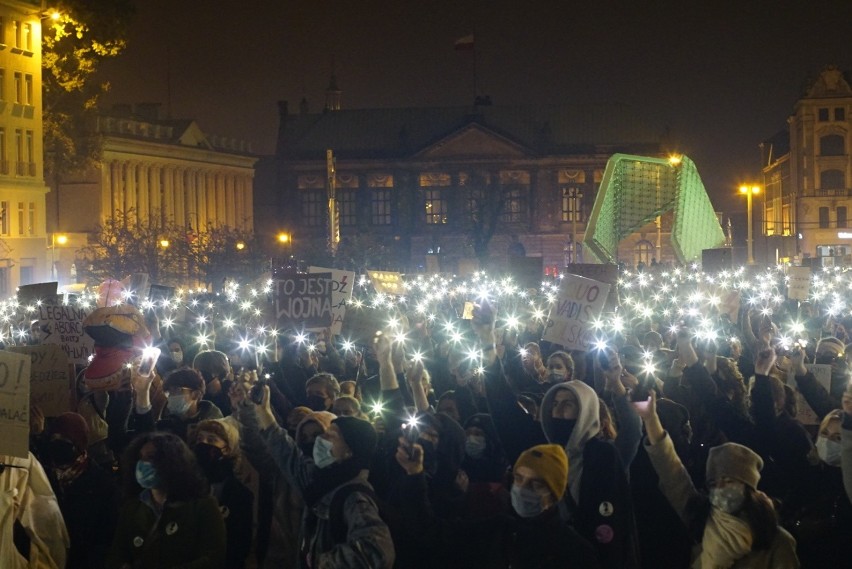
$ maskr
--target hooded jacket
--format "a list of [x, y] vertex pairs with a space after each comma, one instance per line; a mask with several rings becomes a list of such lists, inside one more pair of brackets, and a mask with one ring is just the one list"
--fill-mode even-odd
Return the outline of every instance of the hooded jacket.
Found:
[[[560, 513], [572, 522], [578, 533], [594, 546], [604, 567], [622, 568], [639, 566], [638, 545], [628, 480], [614, 445], [600, 438], [599, 402], [596, 394], [590, 386], [576, 379], [554, 386], [546, 393], [542, 402], [542, 428], [549, 443], [564, 444], [569, 464], [568, 491], [560, 504]], [[551, 410], [556, 393], [562, 389], [567, 389], [575, 395], [579, 409], [575, 425], [566, 444], [554, 439], [554, 428]]]

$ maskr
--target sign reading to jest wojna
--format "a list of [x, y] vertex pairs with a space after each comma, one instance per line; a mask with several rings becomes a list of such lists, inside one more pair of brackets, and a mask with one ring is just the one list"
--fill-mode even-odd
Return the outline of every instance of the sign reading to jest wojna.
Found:
[[561, 284], [558, 298], [551, 310], [543, 339], [563, 346], [567, 349], [586, 351], [594, 341], [593, 322], [598, 318], [605, 305], [610, 288], [609, 284], [566, 273]]
[[332, 296], [331, 273], [315, 273], [311, 274], [299, 274], [283, 275], [276, 280], [274, 298], [276, 318], [280, 325], [304, 328], [329, 327], [332, 323]]

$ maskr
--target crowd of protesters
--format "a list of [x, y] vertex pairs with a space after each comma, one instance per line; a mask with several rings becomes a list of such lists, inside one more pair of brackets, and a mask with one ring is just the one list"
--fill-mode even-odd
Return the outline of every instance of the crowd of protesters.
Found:
[[[682, 293], [658, 276], [624, 276], [621, 306], [586, 350], [569, 350], [542, 339], [546, 319], [508, 316], [499, 300], [478, 298], [471, 319], [456, 321], [451, 332], [417, 310], [394, 309], [393, 323], [356, 345], [329, 333], [282, 332], [274, 354], [254, 358], [230, 341], [202, 351], [128, 304], [93, 311], [85, 329], [102, 344], [91, 367], [80, 375], [76, 411], [46, 419], [32, 409], [29, 460], [2, 457], [2, 567], [143, 568], [356, 568], [480, 567], [487, 568], [778, 568], [847, 566], [849, 553], [843, 545], [852, 533], [852, 393], [849, 374], [852, 349], [844, 332], [842, 294], [827, 292], [826, 301], [801, 304], [759, 283], [767, 272], [742, 289], [741, 306], [727, 315], [712, 294]], [[152, 342], [163, 350], [152, 371], [145, 374], [137, 349]], [[819, 382], [811, 363], [830, 367], [831, 383]], [[806, 425], [798, 419], [805, 404], [816, 420]]]

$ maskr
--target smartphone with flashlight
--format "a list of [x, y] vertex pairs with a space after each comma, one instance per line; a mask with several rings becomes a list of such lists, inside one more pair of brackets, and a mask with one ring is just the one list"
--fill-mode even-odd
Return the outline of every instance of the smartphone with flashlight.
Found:
[[153, 370], [155, 364], [160, 355], [161, 351], [159, 348], [153, 347], [147, 347], [143, 349], [142, 356], [139, 367], [139, 374], [146, 377], [150, 376]]
[[463, 308], [462, 319], [467, 320], [472, 320], [474, 317], [474, 312], [475, 304], [470, 301], [465, 301]]
[[416, 444], [419, 438], [419, 431], [416, 419], [413, 418], [404, 424], [404, 437], [407, 444], [409, 459], [414, 459], [414, 444]]

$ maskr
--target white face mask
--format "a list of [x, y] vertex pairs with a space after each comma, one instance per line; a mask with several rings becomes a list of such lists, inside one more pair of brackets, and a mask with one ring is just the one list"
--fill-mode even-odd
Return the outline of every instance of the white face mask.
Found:
[[711, 488], [709, 495], [710, 501], [713, 506], [729, 514], [734, 514], [740, 510], [745, 500], [745, 484], [740, 482], [727, 485], [721, 488]]
[[567, 371], [551, 370], [549, 372], [549, 381], [552, 383], [559, 383], [567, 381]]
[[829, 439], [823, 436], [819, 436], [815, 445], [820, 459], [828, 465], [837, 467], [841, 465], [841, 443]]
[[169, 395], [167, 399], [167, 408], [172, 415], [179, 416], [184, 416], [191, 406], [191, 402], [187, 400], [183, 394], [178, 394], [176, 395]]
[[334, 444], [322, 437], [317, 437], [315, 441], [312, 454], [315, 465], [319, 468], [325, 468], [333, 464], [336, 460], [332, 453], [333, 445]]
[[483, 457], [487, 445], [485, 436], [470, 435], [466, 437], [465, 446], [465, 451], [468, 456], [475, 459]]

